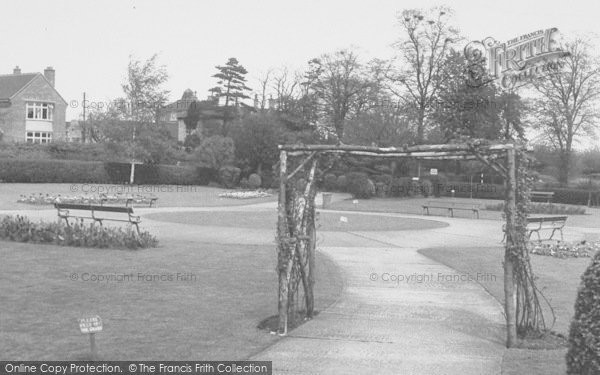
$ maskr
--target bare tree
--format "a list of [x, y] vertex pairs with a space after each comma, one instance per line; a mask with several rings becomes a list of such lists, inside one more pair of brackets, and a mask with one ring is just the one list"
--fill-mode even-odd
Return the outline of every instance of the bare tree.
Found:
[[572, 144], [585, 135], [593, 135], [597, 125], [598, 116], [595, 105], [600, 94], [600, 67], [598, 58], [591, 55], [591, 46], [589, 40], [580, 37], [566, 43], [561, 47], [570, 54], [562, 59], [563, 67], [561, 72], [540, 78], [534, 85], [539, 95], [535, 108], [536, 120], [533, 127], [541, 130], [546, 141], [559, 152], [561, 162], [559, 180], [562, 184], [567, 184], [572, 160]]
[[416, 124], [417, 142], [422, 143], [425, 135], [426, 119], [438, 90], [445, 79], [444, 64], [446, 60], [445, 58], [451, 47], [459, 39], [458, 30], [451, 26], [449, 22], [452, 11], [445, 7], [436, 7], [426, 11], [415, 9], [404, 10], [398, 17], [399, 24], [405, 34], [396, 44], [404, 64], [396, 73], [390, 76], [391, 80], [397, 85], [392, 86], [391, 90], [413, 108]]
[[309, 70], [306, 77], [307, 87], [318, 97], [319, 111], [323, 120], [323, 124], [334, 131], [339, 141], [343, 139], [344, 124], [347, 119], [360, 113], [369, 95], [374, 89], [376, 82], [371, 79], [369, 68], [360, 62], [356, 53], [348, 50], [341, 50], [331, 54], [325, 54], [309, 62]]

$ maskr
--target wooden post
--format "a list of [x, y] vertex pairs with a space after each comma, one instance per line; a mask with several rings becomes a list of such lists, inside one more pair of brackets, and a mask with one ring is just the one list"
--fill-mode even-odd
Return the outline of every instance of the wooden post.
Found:
[[507, 239], [505, 247], [504, 272], [505, 311], [507, 327], [507, 342], [506, 344], [508, 348], [512, 347], [517, 343], [516, 322], [516, 291], [514, 277], [514, 269], [513, 258], [511, 250], [514, 244], [515, 237], [516, 209], [516, 172], [515, 149], [507, 149], [507, 156], [508, 176], [506, 187], [506, 227]]
[[286, 151], [280, 151], [280, 171], [279, 175], [280, 181], [278, 203], [278, 231], [277, 236], [279, 243], [277, 244], [278, 248], [278, 279], [279, 283], [278, 300], [278, 312], [279, 318], [278, 333], [283, 334], [287, 332], [288, 293], [287, 277], [282, 262], [286, 244], [281, 241], [288, 237], [286, 198], [287, 174], [287, 155]]

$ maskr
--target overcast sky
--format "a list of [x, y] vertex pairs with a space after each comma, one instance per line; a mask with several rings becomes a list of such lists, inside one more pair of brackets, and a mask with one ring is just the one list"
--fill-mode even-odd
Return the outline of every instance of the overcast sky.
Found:
[[[159, 52], [159, 61], [167, 67], [170, 77], [166, 88], [171, 91], [171, 100], [179, 99], [186, 88], [194, 89], [202, 99], [214, 85], [215, 66], [226, 62], [229, 57], [235, 57], [248, 69], [250, 86], [256, 87], [256, 78], [271, 67], [288, 66], [301, 69], [309, 59], [324, 53], [353, 46], [367, 59], [372, 57], [387, 58], [393, 55], [392, 43], [400, 36], [395, 17], [401, 9], [426, 7], [441, 4], [433, 1], [349, 0], [318, 0], [290, 1], [283, 0], [143, 1], [130, 0], [108, 1], [11, 1], [2, 3], [3, 16], [0, 25], [0, 74], [12, 73], [14, 66], [19, 65], [23, 72], [42, 71], [47, 65], [56, 68], [56, 87], [65, 99], [75, 107], [68, 110], [67, 119], [77, 118], [81, 110], [79, 103], [83, 92], [87, 93], [88, 100], [103, 102], [122, 95], [121, 87], [130, 55], [141, 60]], [[502, 41], [540, 29], [556, 27], [566, 36], [575, 32], [600, 33], [598, 18], [600, 7], [598, 0], [573, 1], [557, 0], [529, 0], [477, 1], [465, 0], [449, 2], [455, 11], [455, 24], [468, 39], [481, 39], [490, 36]]]

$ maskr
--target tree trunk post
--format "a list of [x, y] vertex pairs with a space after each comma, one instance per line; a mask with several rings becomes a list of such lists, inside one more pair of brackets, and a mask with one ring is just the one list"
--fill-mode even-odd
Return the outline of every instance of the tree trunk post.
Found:
[[288, 237], [286, 199], [287, 175], [287, 155], [286, 151], [280, 151], [280, 171], [279, 175], [280, 181], [278, 203], [278, 231], [277, 235], [278, 241], [278, 278], [279, 282], [278, 301], [278, 312], [279, 318], [278, 333], [283, 334], [287, 333], [287, 317], [289, 301], [288, 300], [288, 293], [287, 276], [284, 271], [286, 269], [283, 262], [287, 244], [282, 242]]
[[515, 236], [516, 210], [516, 174], [515, 149], [507, 149], [507, 156], [508, 176], [506, 186], [506, 232], [507, 236], [505, 252], [504, 268], [505, 311], [507, 327], [507, 348], [513, 347], [517, 342], [516, 319], [516, 291], [514, 277], [514, 267], [512, 249], [514, 245]]

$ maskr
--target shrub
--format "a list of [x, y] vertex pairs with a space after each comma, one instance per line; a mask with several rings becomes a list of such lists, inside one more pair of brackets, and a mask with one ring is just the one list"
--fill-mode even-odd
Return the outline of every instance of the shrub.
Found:
[[229, 188], [233, 188], [237, 186], [240, 178], [241, 171], [239, 168], [232, 166], [226, 166], [219, 169], [219, 177], [220, 181], [225, 187]]
[[472, 198], [489, 199], [505, 199], [505, 188], [503, 185], [489, 184], [483, 184], [475, 183], [471, 184], [468, 182], [448, 182], [438, 187], [440, 196], [452, 196], [452, 190], [454, 190], [454, 197], [467, 198], [474, 197]]
[[338, 177], [336, 183], [337, 188], [339, 191], [346, 192], [347, 190], [348, 180], [346, 176], [344, 175], [342, 175]]
[[337, 178], [334, 174], [330, 173], [324, 175], [323, 182], [323, 186], [326, 191], [333, 191], [337, 190]]
[[248, 178], [242, 178], [240, 181], [239, 186], [240, 188], [245, 189], [250, 189], [250, 184], [249, 186]]
[[390, 195], [394, 197], [404, 197], [411, 196], [416, 192], [417, 188], [410, 177], [402, 177], [400, 178], [396, 178], [392, 180], [390, 191]]
[[[547, 214], [578, 215], [582, 215], [586, 213], [586, 208], [579, 206], [565, 205], [549, 203], [539, 203], [531, 202], [528, 206], [528, 212], [532, 214]], [[504, 203], [494, 204], [486, 205], [485, 209], [493, 211], [504, 211]]]
[[218, 171], [212, 168], [199, 166], [201, 167], [196, 167], [196, 171], [197, 183], [204, 186], [209, 185], [210, 182], [216, 182], [219, 180], [219, 176]]
[[106, 183], [110, 182], [103, 163], [101, 162], [91, 162], [68, 160], [31, 160], [5, 159], [0, 161], [0, 180], [7, 182], [42, 183]]
[[211, 168], [218, 170], [231, 164], [234, 162], [235, 150], [234, 142], [231, 138], [215, 135], [202, 141], [201, 145], [194, 151], [194, 158], [199, 162], [200, 166]]
[[347, 175], [348, 183], [348, 190], [355, 198], [368, 199], [374, 197], [376, 192], [374, 183], [368, 178], [367, 174], [363, 173], [356, 172], [352, 172]]
[[254, 173], [248, 177], [248, 184], [250, 189], [256, 189], [260, 188], [262, 184], [262, 180], [260, 176], [258, 174]]
[[90, 224], [86, 225], [81, 221], [77, 221], [68, 226], [63, 222], [43, 222], [35, 223], [22, 216], [5, 216], [0, 223], [0, 239], [21, 242], [54, 244], [68, 246], [104, 248], [123, 248], [134, 249], [156, 247], [158, 243], [155, 237], [146, 232], [138, 233], [130, 229], [126, 230], [119, 227], [109, 227]]
[[[590, 194], [589, 190], [578, 189], [558, 188], [554, 188], [546, 190], [548, 191], [554, 192], [554, 196], [552, 200], [554, 203], [558, 203], [580, 205], [587, 205]], [[593, 191], [591, 194], [593, 200], [597, 195]]]
[[420, 191], [424, 197], [429, 197], [429, 196], [434, 194], [434, 189], [433, 184], [430, 180], [426, 179], [422, 181], [420, 187]]
[[261, 179], [262, 184], [260, 185], [264, 188], [271, 188], [274, 182], [273, 172], [269, 169], [265, 170], [263, 170], [259, 175]]
[[582, 276], [582, 281], [580, 286], [575, 304], [575, 314], [571, 322], [569, 337], [569, 347], [566, 358], [567, 366], [567, 374], [574, 375], [587, 375], [600, 374], [600, 252], [597, 252], [589, 266]]

